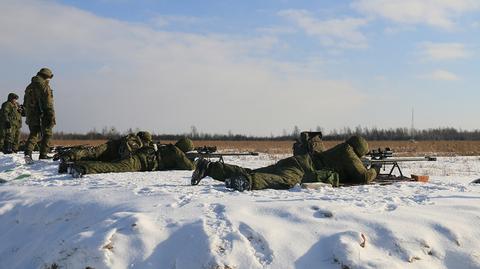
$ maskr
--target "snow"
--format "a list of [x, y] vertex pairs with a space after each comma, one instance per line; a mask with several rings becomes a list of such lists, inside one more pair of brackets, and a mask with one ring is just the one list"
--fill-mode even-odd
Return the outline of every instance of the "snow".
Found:
[[[337, 188], [304, 189], [297, 187], [290, 190], [265, 190], [240, 193], [227, 190], [222, 183], [206, 178], [197, 186], [189, 186], [191, 171], [176, 171], [89, 175], [80, 179], [57, 174], [57, 163], [50, 161], [39, 161], [29, 166], [25, 165], [22, 155], [0, 155], [0, 178], [8, 182], [0, 185], [0, 268], [47, 268], [55, 264], [62, 268], [200, 268], [211, 269], [246, 268], [480, 268], [480, 184], [469, 184], [472, 180], [480, 178], [480, 157], [444, 157], [435, 162], [405, 163], [402, 167], [405, 174], [425, 174], [430, 176], [429, 183], [397, 183], [386, 186], [373, 185]], [[285, 156], [261, 155], [257, 157], [246, 156], [225, 158], [227, 162], [254, 168], [271, 164]]]

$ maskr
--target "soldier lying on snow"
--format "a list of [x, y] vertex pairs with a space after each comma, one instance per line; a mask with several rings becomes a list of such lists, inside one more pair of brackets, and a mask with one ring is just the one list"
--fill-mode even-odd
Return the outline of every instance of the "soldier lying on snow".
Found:
[[146, 131], [141, 131], [136, 134], [129, 134], [117, 139], [111, 139], [105, 143], [94, 147], [85, 147], [81, 146], [72, 148], [66, 151], [57, 153], [54, 157], [54, 160], [60, 160], [63, 162], [72, 162], [84, 160], [93, 161], [112, 161], [122, 159], [130, 156], [132, 152], [145, 146], [153, 146], [152, 135]]
[[79, 161], [95, 161], [110, 162], [130, 157], [132, 153], [141, 148], [148, 146], [153, 147], [153, 143], [151, 134], [145, 131], [141, 131], [136, 134], [129, 134], [117, 139], [111, 139], [105, 143], [92, 147], [87, 147], [83, 146], [73, 147], [65, 151], [58, 152], [53, 158], [55, 160], [60, 160], [58, 173], [67, 173], [67, 167], [73, 163]]
[[328, 183], [335, 187], [341, 184], [367, 184], [374, 180], [377, 174], [374, 168], [366, 169], [363, 164], [360, 158], [368, 152], [368, 144], [364, 138], [357, 136], [353, 136], [345, 142], [323, 152], [316, 152], [298, 155], [281, 160], [273, 165], [253, 170], [219, 162], [211, 162], [205, 159], [200, 159], [197, 164], [196, 170], [192, 173], [191, 185], [197, 185], [203, 177], [209, 176], [220, 181], [224, 181], [227, 188], [231, 188], [240, 191], [248, 190], [273, 189], [288, 189], [299, 183], [323, 182]]
[[[184, 154], [187, 152], [193, 150], [193, 142], [187, 138], [182, 138], [175, 144], [161, 145], [157, 146], [150, 141], [145, 143], [140, 147], [133, 149], [133, 147], [118, 147], [112, 146], [116, 143], [111, 142], [109, 146], [98, 146], [102, 149], [106, 147], [108, 152], [115, 152], [115, 147], [118, 151], [117, 159], [109, 161], [104, 159], [101, 161], [94, 161], [83, 158], [74, 162], [69, 164], [69, 171], [75, 178], [80, 177], [85, 174], [106, 173], [117, 173], [126, 172], [149, 171], [176, 170], [193, 170], [195, 167], [194, 163]], [[107, 156], [116, 155], [112, 153]]]

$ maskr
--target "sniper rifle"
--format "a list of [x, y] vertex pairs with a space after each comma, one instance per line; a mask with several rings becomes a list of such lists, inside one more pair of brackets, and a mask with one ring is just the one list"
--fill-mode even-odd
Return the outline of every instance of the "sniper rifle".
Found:
[[[368, 168], [374, 168], [377, 172], [377, 178], [374, 180], [378, 183], [388, 183], [388, 181], [397, 180], [404, 181], [408, 181], [412, 180], [411, 178], [404, 176], [399, 163], [408, 162], [435, 161], [438, 159], [432, 156], [416, 157], [394, 157], [394, 152], [388, 147], [384, 149], [380, 148], [376, 150], [373, 150], [366, 154], [367, 158], [362, 159], [363, 164]], [[391, 166], [389, 173], [382, 173], [381, 170], [385, 171], [387, 166]], [[400, 176], [396, 176], [392, 173], [396, 170], [395, 169], [399, 172]]]
[[204, 146], [202, 147], [198, 147], [194, 148], [194, 150], [186, 153], [187, 158], [191, 159], [189, 160], [194, 160], [198, 158], [219, 158], [219, 161], [223, 163], [224, 161], [223, 157], [226, 156], [257, 156], [260, 154], [257, 152], [251, 152], [229, 153], [218, 153], [217, 151], [217, 147], [213, 146]]

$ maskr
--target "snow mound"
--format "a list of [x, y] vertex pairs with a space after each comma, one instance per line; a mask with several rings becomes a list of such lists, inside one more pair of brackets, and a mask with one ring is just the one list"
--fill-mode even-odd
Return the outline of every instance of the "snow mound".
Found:
[[[92, 175], [79, 179], [56, 174], [57, 164], [51, 161], [38, 161], [32, 165], [25, 165], [21, 155], [0, 155], [0, 178], [4, 182], [0, 187], [0, 268], [51, 268], [53, 264], [61, 268], [194, 268], [217, 269], [252, 268], [480, 268], [480, 184], [470, 184], [472, 180], [480, 177], [480, 157], [455, 157], [441, 158], [436, 162], [412, 163], [403, 165], [405, 174], [413, 173], [430, 175], [430, 183], [398, 183], [386, 186], [373, 185], [338, 188], [267, 190], [240, 193], [227, 190], [222, 183], [207, 178], [197, 186], [189, 186], [191, 171], [175, 171]], [[225, 161], [253, 168], [271, 164], [283, 156], [261, 155], [257, 157], [228, 157]]]

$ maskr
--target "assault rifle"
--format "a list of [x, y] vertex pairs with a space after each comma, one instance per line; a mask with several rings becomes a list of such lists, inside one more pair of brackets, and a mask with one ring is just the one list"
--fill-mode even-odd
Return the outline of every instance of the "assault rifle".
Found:
[[224, 161], [223, 157], [226, 156], [257, 156], [260, 154], [257, 152], [252, 152], [230, 153], [218, 153], [217, 151], [217, 147], [213, 146], [204, 146], [202, 147], [198, 147], [194, 148], [194, 150], [186, 153], [187, 158], [191, 159], [189, 160], [194, 160], [198, 158], [219, 158], [219, 161], [223, 163]]
[[[368, 168], [373, 168], [377, 171], [377, 175], [376, 182], [382, 183], [387, 183], [392, 180], [412, 180], [411, 178], [404, 176], [399, 164], [399, 163], [406, 162], [434, 161], [438, 158], [430, 156], [420, 157], [394, 157], [393, 150], [389, 149], [391, 148], [380, 149], [373, 150], [366, 154], [367, 158], [362, 159], [363, 164]], [[392, 167], [388, 173], [381, 173], [381, 170], [386, 170], [387, 165]], [[401, 176], [392, 175], [396, 168]]]

